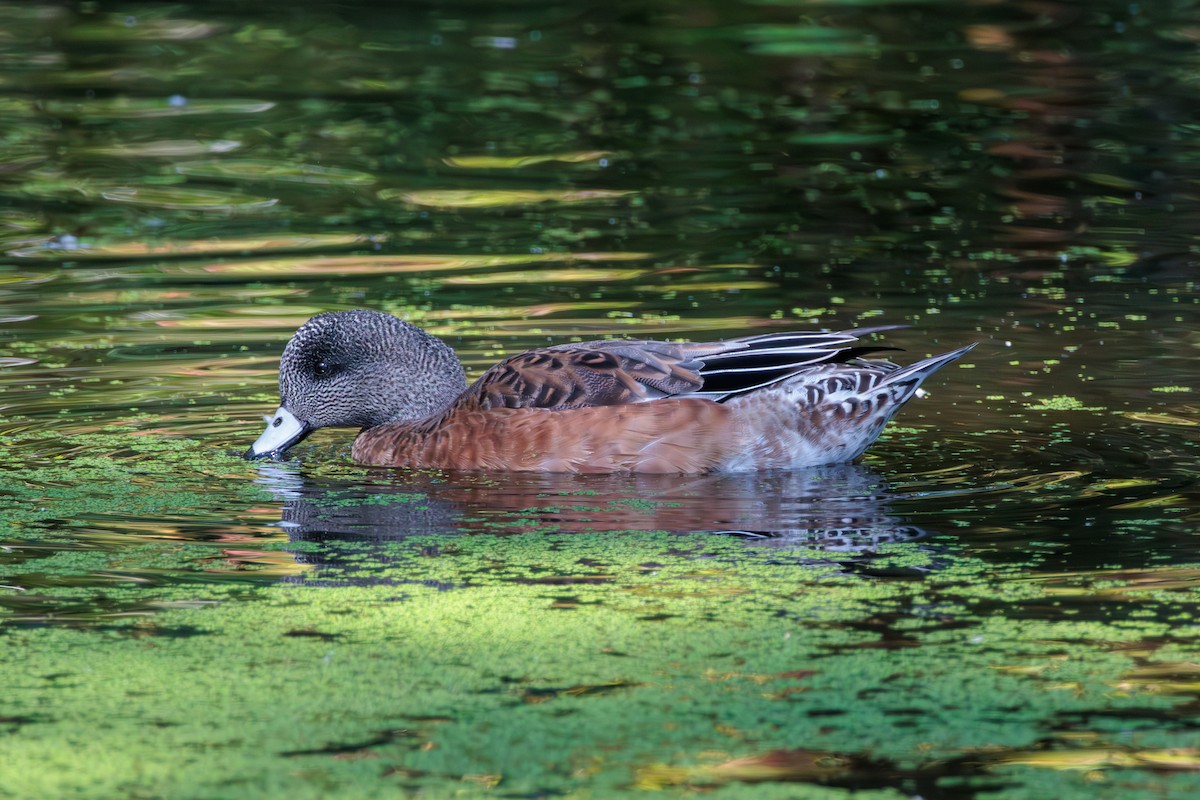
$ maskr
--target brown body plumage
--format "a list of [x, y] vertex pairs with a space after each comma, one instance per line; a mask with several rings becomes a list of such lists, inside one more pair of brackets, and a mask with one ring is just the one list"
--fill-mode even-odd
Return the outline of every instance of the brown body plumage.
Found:
[[629, 340], [596, 341], [531, 350], [503, 361], [467, 388], [461, 367], [445, 343], [389, 315], [360, 311], [318, 315], [301, 328], [285, 350], [281, 369], [281, 408], [248, 456], [277, 455], [318, 426], [354, 424], [363, 428], [354, 445], [353, 458], [363, 464], [457, 469], [574, 472], [703, 472], [793, 468], [849, 461], [859, 456], [927, 376], [965, 353], [968, 347], [904, 367], [862, 356], [879, 349], [861, 345], [858, 337], [875, 330], [772, 334], [712, 343], [675, 343]]

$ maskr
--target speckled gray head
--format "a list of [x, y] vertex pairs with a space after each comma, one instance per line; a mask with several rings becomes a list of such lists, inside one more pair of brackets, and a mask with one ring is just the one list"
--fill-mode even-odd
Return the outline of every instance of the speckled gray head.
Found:
[[283, 351], [279, 372], [280, 408], [267, 419], [267, 429], [245, 454], [247, 458], [278, 457], [317, 428], [336, 426], [373, 427], [388, 421], [421, 419], [441, 411], [466, 389], [465, 373], [454, 351], [440, 339], [391, 315], [367, 310], [320, 313], [298, 329]]

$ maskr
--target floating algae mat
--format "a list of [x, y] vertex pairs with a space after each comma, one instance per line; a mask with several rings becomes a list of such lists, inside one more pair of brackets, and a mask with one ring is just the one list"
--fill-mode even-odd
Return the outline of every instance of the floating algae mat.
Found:
[[[859, 2], [642, 3], [399, 3], [130, 3], [0, 2], [0, 589], [0, 799], [719, 798], [826, 800], [1127, 800], [1200, 797], [1199, 509], [1200, 505], [1200, 308], [1195, 231], [1200, 228], [1196, 9], [1190, 3], [981, 3]], [[316, 431], [287, 462], [250, 464], [239, 457], [278, 403], [277, 362], [288, 337], [313, 313], [364, 307], [396, 313], [451, 341], [471, 376], [527, 348], [617, 336], [708, 341], [793, 329], [901, 326], [868, 339], [905, 363], [975, 341], [971, 356], [939, 374], [856, 466], [742, 476], [467, 475], [362, 469], [350, 464], [351, 430]]]
[[[321, 520], [425, 509], [429, 496], [403, 488], [371, 493], [364, 483], [309, 496], [306, 522], [203, 538], [158, 536], [122, 546], [103, 536], [104, 496], [95, 496], [88, 545], [36, 559], [44, 584], [6, 597], [1, 655], [5, 680], [0, 797], [598, 797], [639, 795], [743, 797], [1095, 797], [1119, 785], [1121, 797], [1185, 796], [1200, 789], [1200, 749], [1181, 745], [1179, 731], [1192, 729], [1191, 697], [1200, 681], [1191, 588], [1200, 565], [1084, 574], [1039, 573], [1027, 564], [997, 566], [932, 540], [883, 544], [867, 555], [748, 542], [732, 536], [641, 531], [572, 534], [553, 531], [548, 515], [604, 501], [582, 493], [545, 498], [540, 531], [506, 535], [406, 534], [321, 537]], [[93, 456], [89, 468], [105, 468], [114, 484], [253, 472], [249, 466], [220, 456], [196, 468], [197, 445], [124, 431], [124, 441], [144, 457]], [[69, 510], [66, 500], [48, 495], [47, 505], [18, 524], [31, 544]], [[81, 435], [97, 450], [116, 443], [117, 432]], [[247, 515], [266, 501], [263, 489], [247, 488]], [[163, 494], [186, 506], [204, 501], [177, 488]], [[179, 508], [164, 500], [145, 509], [168, 519]]]

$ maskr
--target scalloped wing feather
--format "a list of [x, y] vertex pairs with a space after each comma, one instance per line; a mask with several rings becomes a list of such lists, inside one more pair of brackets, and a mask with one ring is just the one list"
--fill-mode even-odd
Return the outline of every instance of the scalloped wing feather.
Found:
[[855, 346], [859, 337], [876, 329], [835, 332], [773, 333], [722, 342], [680, 343], [639, 340], [603, 340], [541, 348], [510, 357], [481, 376], [457, 402], [463, 409], [523, 408], [568, 409], [636, 403], [672, 396], [703, 397], [720, 402], [733, 396], [770, 385], [821, 364], [844, 362], [881, 348]]

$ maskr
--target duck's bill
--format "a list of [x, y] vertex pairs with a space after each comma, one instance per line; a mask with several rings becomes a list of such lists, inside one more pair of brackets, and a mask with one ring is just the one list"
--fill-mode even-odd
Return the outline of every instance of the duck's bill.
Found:
[[285, 451], [305, 438], [312, 432], [313, 427], [297, 418], [282, 406], [275, 413], [265, 418], [268, 425], [264, 432], [246, 452], [243, 456], [248, 459], [269, 458], [278, 460]]

